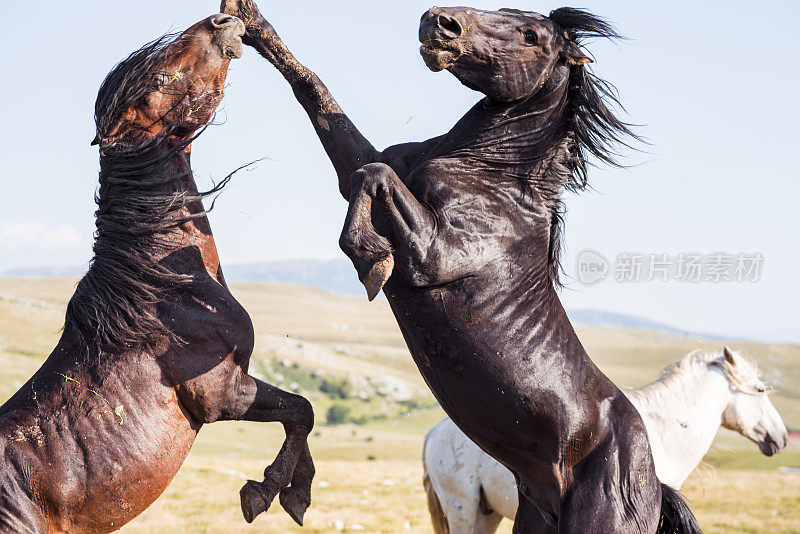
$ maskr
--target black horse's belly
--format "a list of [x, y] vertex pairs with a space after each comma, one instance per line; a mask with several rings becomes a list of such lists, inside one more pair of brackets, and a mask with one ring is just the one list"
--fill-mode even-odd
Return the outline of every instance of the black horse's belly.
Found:
[[575, 391], [579, 387], [585, 388], [587, 382], [575, 377], [576, 362], [564, 359], [559, 352], [548, 356], [548, 344], [555, 341], [534, 338], [536, 315], [532, 302], [517, 298], [512, 306], [512, 299], [485, 291], [484, 285], [492, 286], [477, 279], [459, 281], [444, 287], [421, 289], [409, 286], [396, 274], [387, 286], [386, 292], [410, 350], [425, 380], [446, 412], [476, 443], [518, 473], [525, 473], [542, 488], [553, 485], [556, 467], [563, 462], [563, 451], [577, 443], [582, 451], [592, 447], [588, 434], [596, 425], [601, 407], [597, 401], [585, 401], [592, 391]]

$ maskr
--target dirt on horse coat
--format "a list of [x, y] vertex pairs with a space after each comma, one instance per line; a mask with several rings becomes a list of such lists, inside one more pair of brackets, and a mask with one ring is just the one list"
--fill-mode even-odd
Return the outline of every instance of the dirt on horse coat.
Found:
[[96, 119], [101, 169], [93, 263], [70, 301], [62, 338], [35, 375], [0, 409], [0, 453], [4, 461], [0, 477], [0, 533], [113, 532], [138, 515], [162, 493], [178, 471], [202, 425], [219, 420], [282, 421], [288, 436], [274, 463], [266, 469], [264, 483], [249, 481], [242, 490], [242, 507], [247, 521], [265, 509], [279, 492], [285, 509], [299, 522], [310, 501], [310, 486], [314, 471], [306, 440], [314, 422], [308, 401], [246, 375], [255, 336], [249, 316], [227, 289], [202, 199], [225, 184], [203, 193], [197, 191], [190, 167], [191, 142], [212, 117], [220, 101], [230, 60], [242, 56], [243, 23], [231, 15], [217, 14], [199, 22], [173, 40], [163, 37], [135, 52], [108, 75], [97, 96]]

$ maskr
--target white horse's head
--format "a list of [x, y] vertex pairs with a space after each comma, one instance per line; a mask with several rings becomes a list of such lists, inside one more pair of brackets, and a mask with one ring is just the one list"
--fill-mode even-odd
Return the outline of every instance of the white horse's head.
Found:
[[722, 415], [722, 426], [739, 433], [756, 443], [764, 455], [771, 456], [785, 448], [788, 442], [788, 432], [779, 414], [769, 399], [768, 394], [771, 388], [760, 379], [756, 364], [750, 359], [725, 347], [723, 355], [709, 362], [709, 367], [715, 366], [722, 370], [729, 382], [729, 396], [728, 403]]

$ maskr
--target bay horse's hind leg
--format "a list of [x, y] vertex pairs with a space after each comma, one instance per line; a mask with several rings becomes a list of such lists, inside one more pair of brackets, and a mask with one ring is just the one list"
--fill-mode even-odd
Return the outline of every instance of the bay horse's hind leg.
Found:
[[285, 488], [281, 490], [279, 498], [280, 504], [295, 521], [302, 526], [305, 510], [310, 506], [311, 483], [315, 473], [315, 469], [307, 442], [304, 445], [294, 471], [291, 486]]
[[237, 387], [236, 394], [221, 419], [261, 422], [281, 422], [285, 428], [286, 438], [273, 463], [265, 469], [263, 482], [249, 480], [240, 491], [241, 506], [244, 518], [249, 524], [258, 515], [268, 509], [277, 494], [281, 493], [281, 504], [296, 522], [302, 526], [303, 516], [311, 501], [311, 484], [315, 471], [308, 447], [307, 438], [313, 427], [313, 410], [310, 403], [303, 397], [282, 390], [244, 374]]

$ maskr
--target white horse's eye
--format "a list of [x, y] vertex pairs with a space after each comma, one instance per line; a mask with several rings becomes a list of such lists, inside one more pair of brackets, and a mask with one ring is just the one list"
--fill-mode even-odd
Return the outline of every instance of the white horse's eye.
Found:
[[755, 390], [757, 394], [770, 393], [773, 389], [773, 387], [767, 384], [759, 384], [754, 387]]

